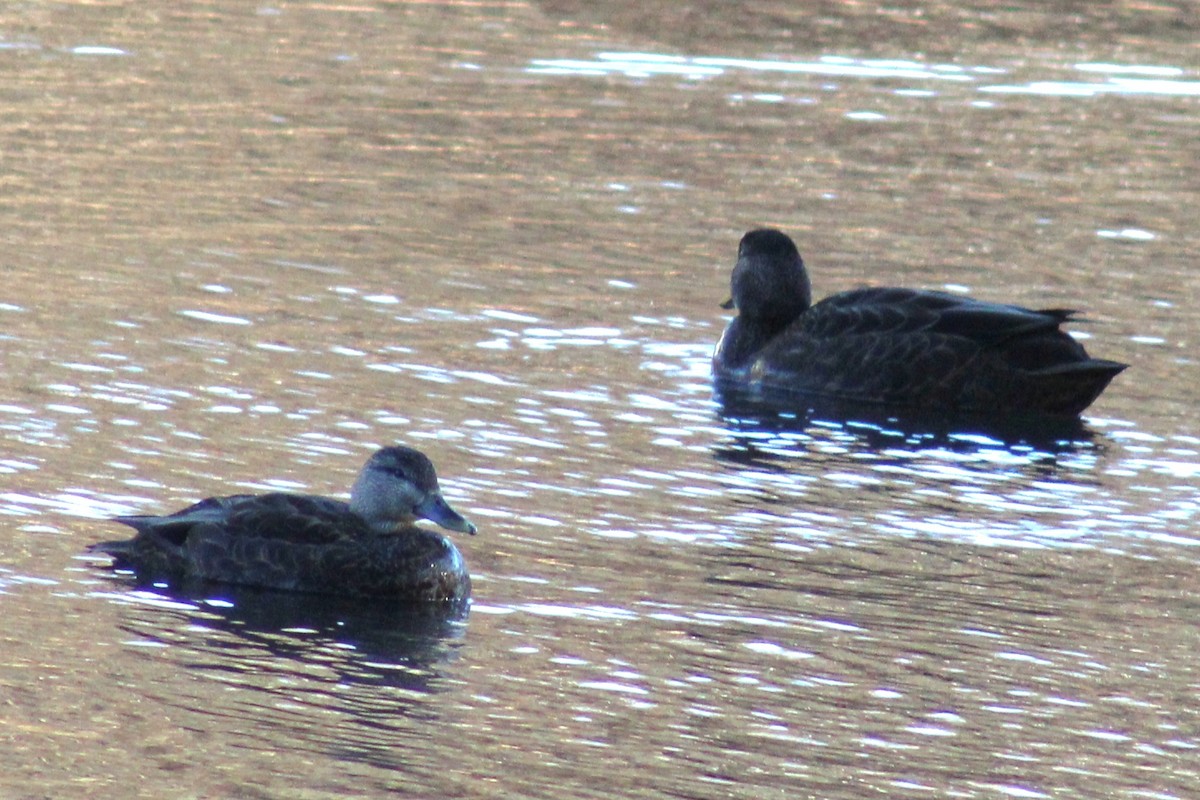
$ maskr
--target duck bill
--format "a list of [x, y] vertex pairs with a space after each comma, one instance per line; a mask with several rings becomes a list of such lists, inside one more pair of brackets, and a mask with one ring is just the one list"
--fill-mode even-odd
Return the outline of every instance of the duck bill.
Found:
[[418, 517], [429, 520], [446, 529], [472, 535], [476, 533], [477, 527], [453, 509], [437, 491], [427, 496], [425, 500], [414, 508], [414, 512]]
[[720, 306], [722, 309], [729, 310], [734, 308], [735, 304], [733, 297], [731, 296], [729, 299], [721, 303]]

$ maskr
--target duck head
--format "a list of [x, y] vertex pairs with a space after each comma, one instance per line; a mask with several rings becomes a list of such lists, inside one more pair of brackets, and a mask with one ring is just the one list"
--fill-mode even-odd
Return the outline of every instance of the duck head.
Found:
[[731, 281], [732, 297], [721, 307], [736, 308], [740, 316], [773, 327], [785, 325], [799, 316], [811, 306], [811, 286], [803, 261], [792, 239], [782, 232], [772, 229], [756, 229], [745, 234], [740, 241], [737, 261], [732, 273]]
[[477, 528], [452, 508], [442, 497], [433, 465], [425, 455], [411, 447], [393, 446], [378, 450], [364, 466], [351, 490], [350, 508], [377, 529], [388, 530], [402, 524], [411, 523], [419, 518], [429, 520], [446, 529], [474, 535]]

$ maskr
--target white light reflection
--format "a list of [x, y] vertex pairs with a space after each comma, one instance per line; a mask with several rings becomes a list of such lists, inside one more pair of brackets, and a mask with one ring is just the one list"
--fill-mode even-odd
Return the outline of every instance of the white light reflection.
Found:
[[1180, 68], [1159, 66], [1141, 65], [1124, 65], [1109, 63], [1085, 63], [1074, 64], [1076, 70], [1087, 72], [1093, 72], [1109, 74], [1122, 74], [1161, 77], [1177, 77], [1183, 75], [1184, 71]]
[[1115, 239], [1138, 241], [1148, 241], [1156, 238], [1154, 233], [1142, 229], [1134, 228], [1125, 228], [1120, 230], [1098, 230], [1097, 234], [1100, 238]]
[[[885, 59], [859, 59], [837, 56], [823, 56], [813, 61], [792, 61], [702, 56], [685, 56], [631, 52], [604, 52], [591, 59], [533, 59], [525, 71], [535, 74], [598, 77], [617, 75], [633, 78], [673, 76], [699, 80], [737, 73], [760, 73], [814, 75], [827, 77], [954, 82], [975, 82], [986, 76], [1007, 73], [1004, 69], [982, 66], [963, 67], [951, 64], [926, 64], [909, 60]], [[1103, 94], [1148, 96], [1200, 96], [1200, 81], [1179, 80], [1186, 72], [1174, 66], [1086, 62], [1073, 65], [1073, 69], [1090, 77], [1101, 77], [1102, 81], [1036, 80], [1028, 83], [980, 86], [977, 91], [996, 94], [1029, 94], [1068, 97], [1091, 97]], [[736, 96], [771, 103], [784, 102], [788, 96], [777, 93], [761, 93]]]
[[25, 516], [52, 513], [87, 519], [104, 520], [123, 514], [127, 514], [138, 505], [147, 502], [144, 498], [129, 496], [104, 496], [93, 493], [86, 489], [78, 488], [47, 495], [29, 495], [16, 492], [7, 492], [0, 494], [0, 506], [6, 514]]
[[574, 607], [565, 605], [542, 603], [528, 603], [516, 606], [517, 609], [536, 616], [559, 618], [585, 619], [594, 621], [611, 620], [631, 621], [638, 619], [638, 614], [623, 608], [600, 606]]
[[1024, 787], [1011, 785], [999, 784], [984, 784], [1008, 797], [1021, 798], [1026, 798], [1034, 800], [1042, 798], [1049, 798], [1050, 795]]
[[641, 687], [615, 681], [585, 681], [578, 684], [581, 688], [627, 694], [646, 695], [650, 694], [647, 690]]
[[782, 646], [774, 642], [762, 641], [753, 641], [742, 644], [744, 648], [758, 654], [777, 656], [790, 660], [803, 660], [815, 658], [815, 654], [810, 652], [791, 649]]
[[1200, 96], [1200, 81], [1186, 81], [1155, 79], [1110, 77], [1108, 81], [1101, 83], [1062, 81], [1036, 81], [1022, 85], [1000, 85], [981, 87], [982, 92], [1009, 94], [1026, 94], [1071, 97], [1091, 97], [1104, 94], [1128, 95], [1175, 96]]
[[188, 309], [177, 312], [182, 316], [200, 321], [220, 324], [241, 325], [252, 325], [251, 321], [247, 319], [239, 317], [198, 310], [192, 310]]
[[649, 77], [661, 75], [672, 75], [695, 79], [708, 78], [741, 71], [800, 74], [845, 77], [912, 79], [948, 81], [971, 81], [971, 72], [994, 71], [946, 64], [930, 66], [907, 60], [857, 59], [835, 56], [825, 56], [813, 61], [794, 62], [790, 61], [715, 57], [691, 57], [644, 53], [607, 52], [598, 54], [594, 60], [566, 59], [534, 59], [526, 70], [533, 74], [595, 76], [619, 74], [629, 77]]
[[108, 56], [124, 56], [129, 54], [128, 52], [115, 47], [91, 45], [81, 45], [71, 48], [69, 52], [75, 55]]

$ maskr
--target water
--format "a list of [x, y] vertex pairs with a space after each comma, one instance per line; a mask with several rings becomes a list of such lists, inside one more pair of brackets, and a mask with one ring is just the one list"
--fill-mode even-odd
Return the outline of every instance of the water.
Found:
[[[1183, 7], [1072, 9], [1070, 23], [1039, 5], [901, 8], [547, 3], [537, 4], [396, 3], [374, 6], [193, 4], [168, 11], [71, 4], [0, 11], [8, 92], [0, 132], [5, 167], [0, 494], [2, 794], [6, 796], [407, 797], [1190, 797], [1198, 777], [1196, 532], [1200, 426], [1193, 395], [1196, 112], [1195, 27]], [[1131, 362], [1067, 441], [927, 435], [884, 422], [849, 425], [736, 409], [722, 416], [707, 375], [738, 237], [761, 224], [792, 233], [809, 263], [816, 297], [863, 284], [920, 286], [1033, 305], [1083, 307], [1089, 321], [1072, 327], [1096, 356]], [[173, 509], [212, 492], [276, 489], [342, 494], [373, 447], [399, 440], [432, 456], [449, 500], [480, 526], [480, 536], [456, 538], [472, 570], [476, 602], [466, 619], [400, 619], [388, 609], [208, 590], [169, 596], [135, 590], [81, 554], [88, 543], [122, 534], [108, 516]]]

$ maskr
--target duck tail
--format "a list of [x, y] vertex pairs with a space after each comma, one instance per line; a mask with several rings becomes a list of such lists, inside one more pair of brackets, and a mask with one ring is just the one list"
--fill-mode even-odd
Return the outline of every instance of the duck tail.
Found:
[[185, 547], [172, 534], [178, 535], [180, 531], [169, 526], [164, 530], [154, 525], [155, 517], [123, 517], [115, 519], [134, 528], [139, 532], [132, 539], [100, 542], [87, 546], [88, 553], [107, 555], [113, 559], [112, 568], [135, 571], [140, 576], [145, 576], [156, 580], [170, 578], [181, 574], [186, 558]]
[[90, 553], [104, 554], [119, 558], [128, 554], [131, 550], [132, 541], [128, 540], [122, 540], [118, 541], [110, 541], [93, 543], [87, 546], [86, 550]]
[[127, 515], [123, 516], [114, 517], [113, 521], [126, 525], [133, 528], [139, 533], [145, 532], [163, 521], [165, 517], [152, 515]]
[[1038, 395], [1038, 406], [1049, 413], [1069, 415], [1079, 415], [1104, 391], [1112, 380], [1130, 365], [1102, 359], [1088, 359], [1082, 361], [1057, 365], [1036, 371], [1033, 375]]
[[133, 540], [122, 540], [120, 541], [109, 541], [90, 544], [85, 550], [90, 554], [95, 555], [108, 556], [112, 558], [112, 568], [117, 569], [136, 569]]

